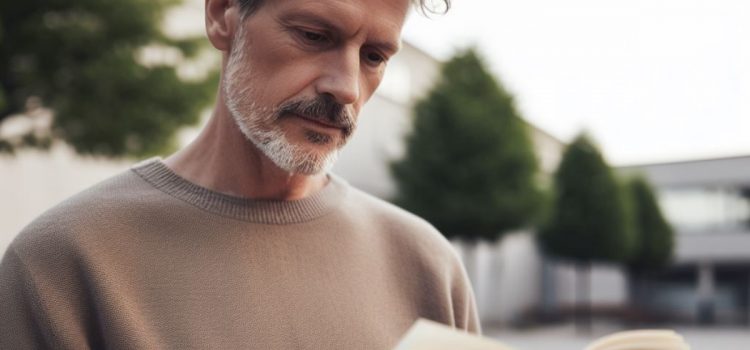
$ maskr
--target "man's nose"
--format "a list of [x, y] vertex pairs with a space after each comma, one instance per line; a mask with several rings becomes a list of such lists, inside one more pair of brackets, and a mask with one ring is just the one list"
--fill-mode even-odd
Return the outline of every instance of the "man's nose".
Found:
[[352, 104], [358, 100], [360, 96], [360, 56], [358, 51], [351, 50], [341, 51], [330, 57], [325, 64], [324, 70], [316, 85], [317, 94], [326, 94], [330, 95], [340, 104], [345, 105]]

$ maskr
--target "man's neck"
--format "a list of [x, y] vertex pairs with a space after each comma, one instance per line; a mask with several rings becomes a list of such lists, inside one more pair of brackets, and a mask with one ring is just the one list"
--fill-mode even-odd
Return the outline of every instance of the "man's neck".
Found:
[[191, 144], [166, 159], [165, 164], [176, 173], [187, 180], [206, 188], [229, 195], [258, 199], [294, 200], [307, 197], [323, 188], [329, 179], [325, 174], [310, 175], [291, 174], [279, 168], [249, 141], [245, 137], [224, 108], [217, 107], [208, 124]]

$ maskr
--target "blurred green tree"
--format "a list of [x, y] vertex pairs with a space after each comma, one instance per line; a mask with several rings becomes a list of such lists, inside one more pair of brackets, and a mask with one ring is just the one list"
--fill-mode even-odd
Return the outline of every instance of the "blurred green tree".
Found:
[[522, 121], [510, 95], [488, 72], [479, 56], [472, 48], [460, 53], [444, 64], [439, 81], [426, 96], [415, 104], [413, 129], [406, 141], [407, 150], [404, 158], [391, 165], [398, 189], [396, 203], [429, 221], [448, 238], [462, 240], [471, 247], [480, 240], [497, 240], [504, 232], [530, 225], [542, 200], [535, 180], [537, 165], [526, 124]]
[[209, 103], [217, 81], [217, 71], [195, 79], [180, 79], [175, 62], [147, 63], [142, 58], [144, 48], [149, 47], [157, 51], [174, 53], [182, 61], [195, 57], [206, 40], [199, 38], [175, 39], [167, 37], [161, 30], [162, 18], [167, 9], [183, 0], [130, 0], [112, 1], [90, 0], [26, 0], [0, 2], [0, 127], [15, 114], [30, 115], [30, 110], [41, 106], [51, 110], [55, 116], [49, 131], [41, 141], [38, 133], [30, 133], [17, 140], [0, 139], [1, 149], [10, 150], [24, 146], [45, 146], [53, 139], [65, 140], [81, 153], [112, 156], [131, 155], [139, 156], [163, 152], [174, 148], [174, 134], [183, 125], [197, 123], [201, 109]]
[[630, 280], [629, 291], [631, 304], [636, 307], [641, 307], [648, 285], [647, 277], [651, 274], [655, 273], [667, 266], [672, 258], [674, 246], [674, 231], [664, 217], [651, 187], [643, 177], [638, 176], [628, 180], [628, 189], [634, 205], [634, 231], [637, 237], [634, 251], [627, 263]]
[[[579, 135], [564, 151], [563, 158], [554, 178], [554, 197], [549, 219], [540, 231], [539, 240], [544, 251], [553, 256], [574, 261], [578, 271], [577, 295], [580, 304], [587, 300], [590, 291], [589, 270], [593, 261], [623, 263], [630, 258], [635, 242], [632, 226], [631, 206], [621, 184], [617, 180], [599, 151], [587, 136]], [[587, 325], [590, 330], [590, 305], [586, 304]]]
[[652, 271], [667, 267], [672, 257], [674, 245], [674, 231], [664, 217], [651, 187], [645, 179], [641, 176], [630, 179], [629, 186], [634, 203], [634, 227], [637, 238], [634, 253], [628, 261], [629, 269], [636, 271]]

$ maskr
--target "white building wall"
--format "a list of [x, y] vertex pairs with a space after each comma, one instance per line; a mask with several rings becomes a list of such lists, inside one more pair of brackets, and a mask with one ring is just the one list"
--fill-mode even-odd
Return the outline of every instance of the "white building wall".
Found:
[[529, 124], [528, 123], [531, 135], [531, 141], [534, 148], [540, 171], [546, 176], [551, 177], [556, 170], [561, 160], [563, 151], [565, 144], [547, 133]]
[[720, 263], [747, 262], [750, 258], [750, 236], [747, 231], [739, 231], [716, 234], [707, 233], [703, 234], [676, 234], [675, 255], [675, 263], [695, 263], [708, 261]]
[[357, 129], [354, 136], [343, 149], [334, 167], [333, 172], [344, 178], [354, 186], [382, 198], [391, 198], [395, 193], [395, 185], [391, 178], [389, 164], [394, 159], [400, 158], [404, 152], [404, 138], [410, 127], [410, 119], [407, 109], [390, 99], [375, 95], [362, 111], [359, 117]]

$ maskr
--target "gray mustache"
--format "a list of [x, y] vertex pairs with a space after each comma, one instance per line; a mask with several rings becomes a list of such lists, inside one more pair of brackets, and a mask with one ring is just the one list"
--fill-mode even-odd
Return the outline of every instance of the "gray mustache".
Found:
[[311, 119], [317, 120], [340, 127], [344, 132], [346, 136], [350, 135], [353, 131], [355, 125], [353, 116], [345, 106], [336, 102], [332, 97], [325, 95], [321, 95], [314, 99], [308, 100], [298, 100], [286, 102], [279, 107], [277, 114], [277, 118], [283, 117], [284, 115], [293, 114], [301, 115]]

